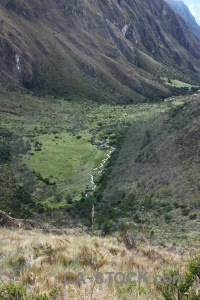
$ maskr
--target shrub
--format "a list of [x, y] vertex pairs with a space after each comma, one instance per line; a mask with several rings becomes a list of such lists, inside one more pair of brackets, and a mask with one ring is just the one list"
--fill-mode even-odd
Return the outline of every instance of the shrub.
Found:
[[141, 217], [137, 212], [133, 217], [134, 221], [137, 223], [141, 223]]
[[197, 214], [195, 212], [193, 215], [192, 213], [189, 217], [190, 220], [192, 220], [197, 218]]
[[182, 279], [178, 280], [173, 280], [173, 282], [167, 285], [162, 282], [162, 283], [156, 286], [157, 290], [159, 290], [162, 294], [165, 300], [198, 300], [200, 299], [200, 295], [199, 291], [195, 291], [195, 287], [193, 290], [193, 288], [197, 282], [200, 278], [200, 251], [199, 253], [194, 259], [189, 262], [188, 268], [185, 273], [186, 274], [180, 274], [180, 272], [176, 270], [171, 270], [167, 275], [174, 279], [178, 275]]
[[149, 210], [153, 208], [153, 202], [152, 198], [145, 198], [142, 205], [143, 205], [145, 209]]
[[[9, 283], [8, 285], [2, 284], [2, 286], [0, 286], [0, 300], [20, 300], [24, 299], [29, 300], [50, 300], [50, 298], [45, 294], [43, 295], [35, 295], [37, 294], [28, 295], [28, 293], [26, 289], [20, 284]], [[51, 299], [56, 299], [54, 298], [50, 297], [52, 298]]]
[[185, 207], [182, 211], [182, 215], [184, 216], [188, 216], [190, 211], [190, 209], [186, 208]]
[[92, 257], [91, 248], [90, 250], [87, 246], [83, 246], [80, 250], [80, 252], [78, 254], [78, 260], [81, 265], [86, 266], [91, 266], [92, 264]]
[[171, 220], [171, 216], [168, 214], [166, 214], [165, 217], [164, 217], [166, 222], [169, 222]]
[[107, 221], [103, 224], [102, 231], [104, 234], [107, 234], [111, 233], [114, 229], [113, 223], [110, 219], [109, 221]]
[[174, 202], [174, 207], [178, 209], [180, 206], [178, 202]]
[[4, 286], [4, 285], [0, 287], [0, 300], [11, 300], [9, 299], [16, 300], [21, 300], [25, 293], [24, 288], [23, 289], [22, 285], [15, 285], [12, 283], [9, 284]]

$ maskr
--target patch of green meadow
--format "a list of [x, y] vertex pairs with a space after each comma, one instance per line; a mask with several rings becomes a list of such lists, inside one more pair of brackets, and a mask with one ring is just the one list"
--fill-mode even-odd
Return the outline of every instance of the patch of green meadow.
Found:
[[[87, 133], [81, 133], [81, 135], [74, 136], [69, 133], [62, 133], [55, 135], [51, 134], [39, 135], [32, 144], [31, 149], [23, 158], [23, 163], [25, 163], [29, 169], [40, 175], [45, 182], [45, 180], [51, 184], [55, 184], [60, 191], [72, 195], [79, 195], [84, 192], [90, 178], [88, 174], [94, 167], [98, 167], [101, 161], [106, 158], [107, 150], [101, 150], [96, 146], [91, 144], [91, 135]], [[39, 149], [34, 146], [36, 145], [40, 145]]]
[[188, 88], [192, 88], [192, 87], [196, 88], [198, 87], [185, 82], [179, 80], [167, 78], [168, 77], [160, 77], [160, 78], [165, 84], [170, 85], [177, 88], [182, 88], [186, 87]]

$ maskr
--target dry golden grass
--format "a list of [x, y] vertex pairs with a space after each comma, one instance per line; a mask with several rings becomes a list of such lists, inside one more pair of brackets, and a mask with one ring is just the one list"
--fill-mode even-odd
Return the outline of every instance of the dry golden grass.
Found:
[[[100, 285], [91, 280], [86, 279], [89, 276], [94, 276], [98, 271], [103, 273], [110, 272], [123, 272], [127, 274], [131, 272], [148, 272], [148, 279], [151, 280], [157, 275], [162, 275], [165, 271], [176, 268], [183, 272], [186, 267], [188, 259], [194, 255], [195, 251], [182, 248], [176, 249], [169, 245], [165, 248], [158, 246], [150, 246], [148, 240], [139, 241], [134, 248], [128, 249], [120, 240], [115, 237], [101, 237], [85, 235], [76, 236], [45, 234], [40, 230], [34, 230], [30, 231], [21, 229], [12, 230], [0, 228], [0, 259], [1, 279], [5, 285], [10, 282], [17, 283], [21, 283], [32, 294], [45, 294], [50, 295], [50, 299], [114, 299], [162, 299], [158, 293], [155, 285], [148, 285], [144, 283], [132, 285], [125, 283], [122, 285], [108, 284], [108, 275], [105, 275], [105, 283]], [[68, 280], [76, 279], [79, 272], [83, 273], [85, 277], [86, 285], [81, 282], [77, 284], [66, 285], [64, 281], [64, 275], [68, 272], [74, 273], [73, 277], [67, 276]]]

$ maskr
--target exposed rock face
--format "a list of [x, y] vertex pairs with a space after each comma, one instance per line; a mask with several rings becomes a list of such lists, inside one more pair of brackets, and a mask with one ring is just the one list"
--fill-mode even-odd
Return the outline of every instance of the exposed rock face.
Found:
[[19, 222], [16, 222], [18, 221], [12, 218], [7, 214], [2, 211], [0, 211], [0, 226], [7, 227], [19, 227]]
[[9, 227], [20, 228], [41, 228], [41, 225], [38, 223], [32, 220], [28, 220], [18, 219], [13, 218], [6, 213], [0, 210], [0, 227], [4, 227], [11, 228]]
[[185, 21], [187, 24], [189, 28], [193, 33], [195, 37], [196, 37], [199, 42], [200, 40], [200, 27], [197, 23], [194, 17], [191, 13], [189, 9], [185, 3], [181, 1], [169, 0], [165, 0], [176, 14], [180, 15]]
[[200, 73], [200, 45], [188, 28], [185, 22], [173, 12], [169, 6], [162, 0], [106, 0], [46, 0], [16, 1], [4, 0], [0, 6], [1, 11], [0, 30], [0, 64], [1, 70], [0, 79], [2, 85], [21, 85], [34, 90], [64, 95], [76, 94], [96, 100], [126, 102], [140, 101], [149, 98], [158, 98], [167, 96], [171, 93], [170, 89], [157, 80], [161, 75], [165, 76], [180, 78], [184, 80], [193, 81], [197, 80]]

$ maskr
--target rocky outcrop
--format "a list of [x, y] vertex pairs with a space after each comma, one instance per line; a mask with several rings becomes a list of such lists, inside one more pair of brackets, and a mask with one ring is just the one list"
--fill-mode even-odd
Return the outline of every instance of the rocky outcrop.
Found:
[[1, 227], [12, 228], [28, 228], [26, 229], [35, 228], [41, 228], [41, 225], [38, 223], [34, 221], [30, 220], [25, 220], [12, 218], [11, 216], [4, 212], [0, 210], [0, 229]]
[[9, 216], [9, 215], [2, 211], [0, 211], [0, 226], [7, 227], [19, 227], [20, 223], [20, 222], [13, 218]]

